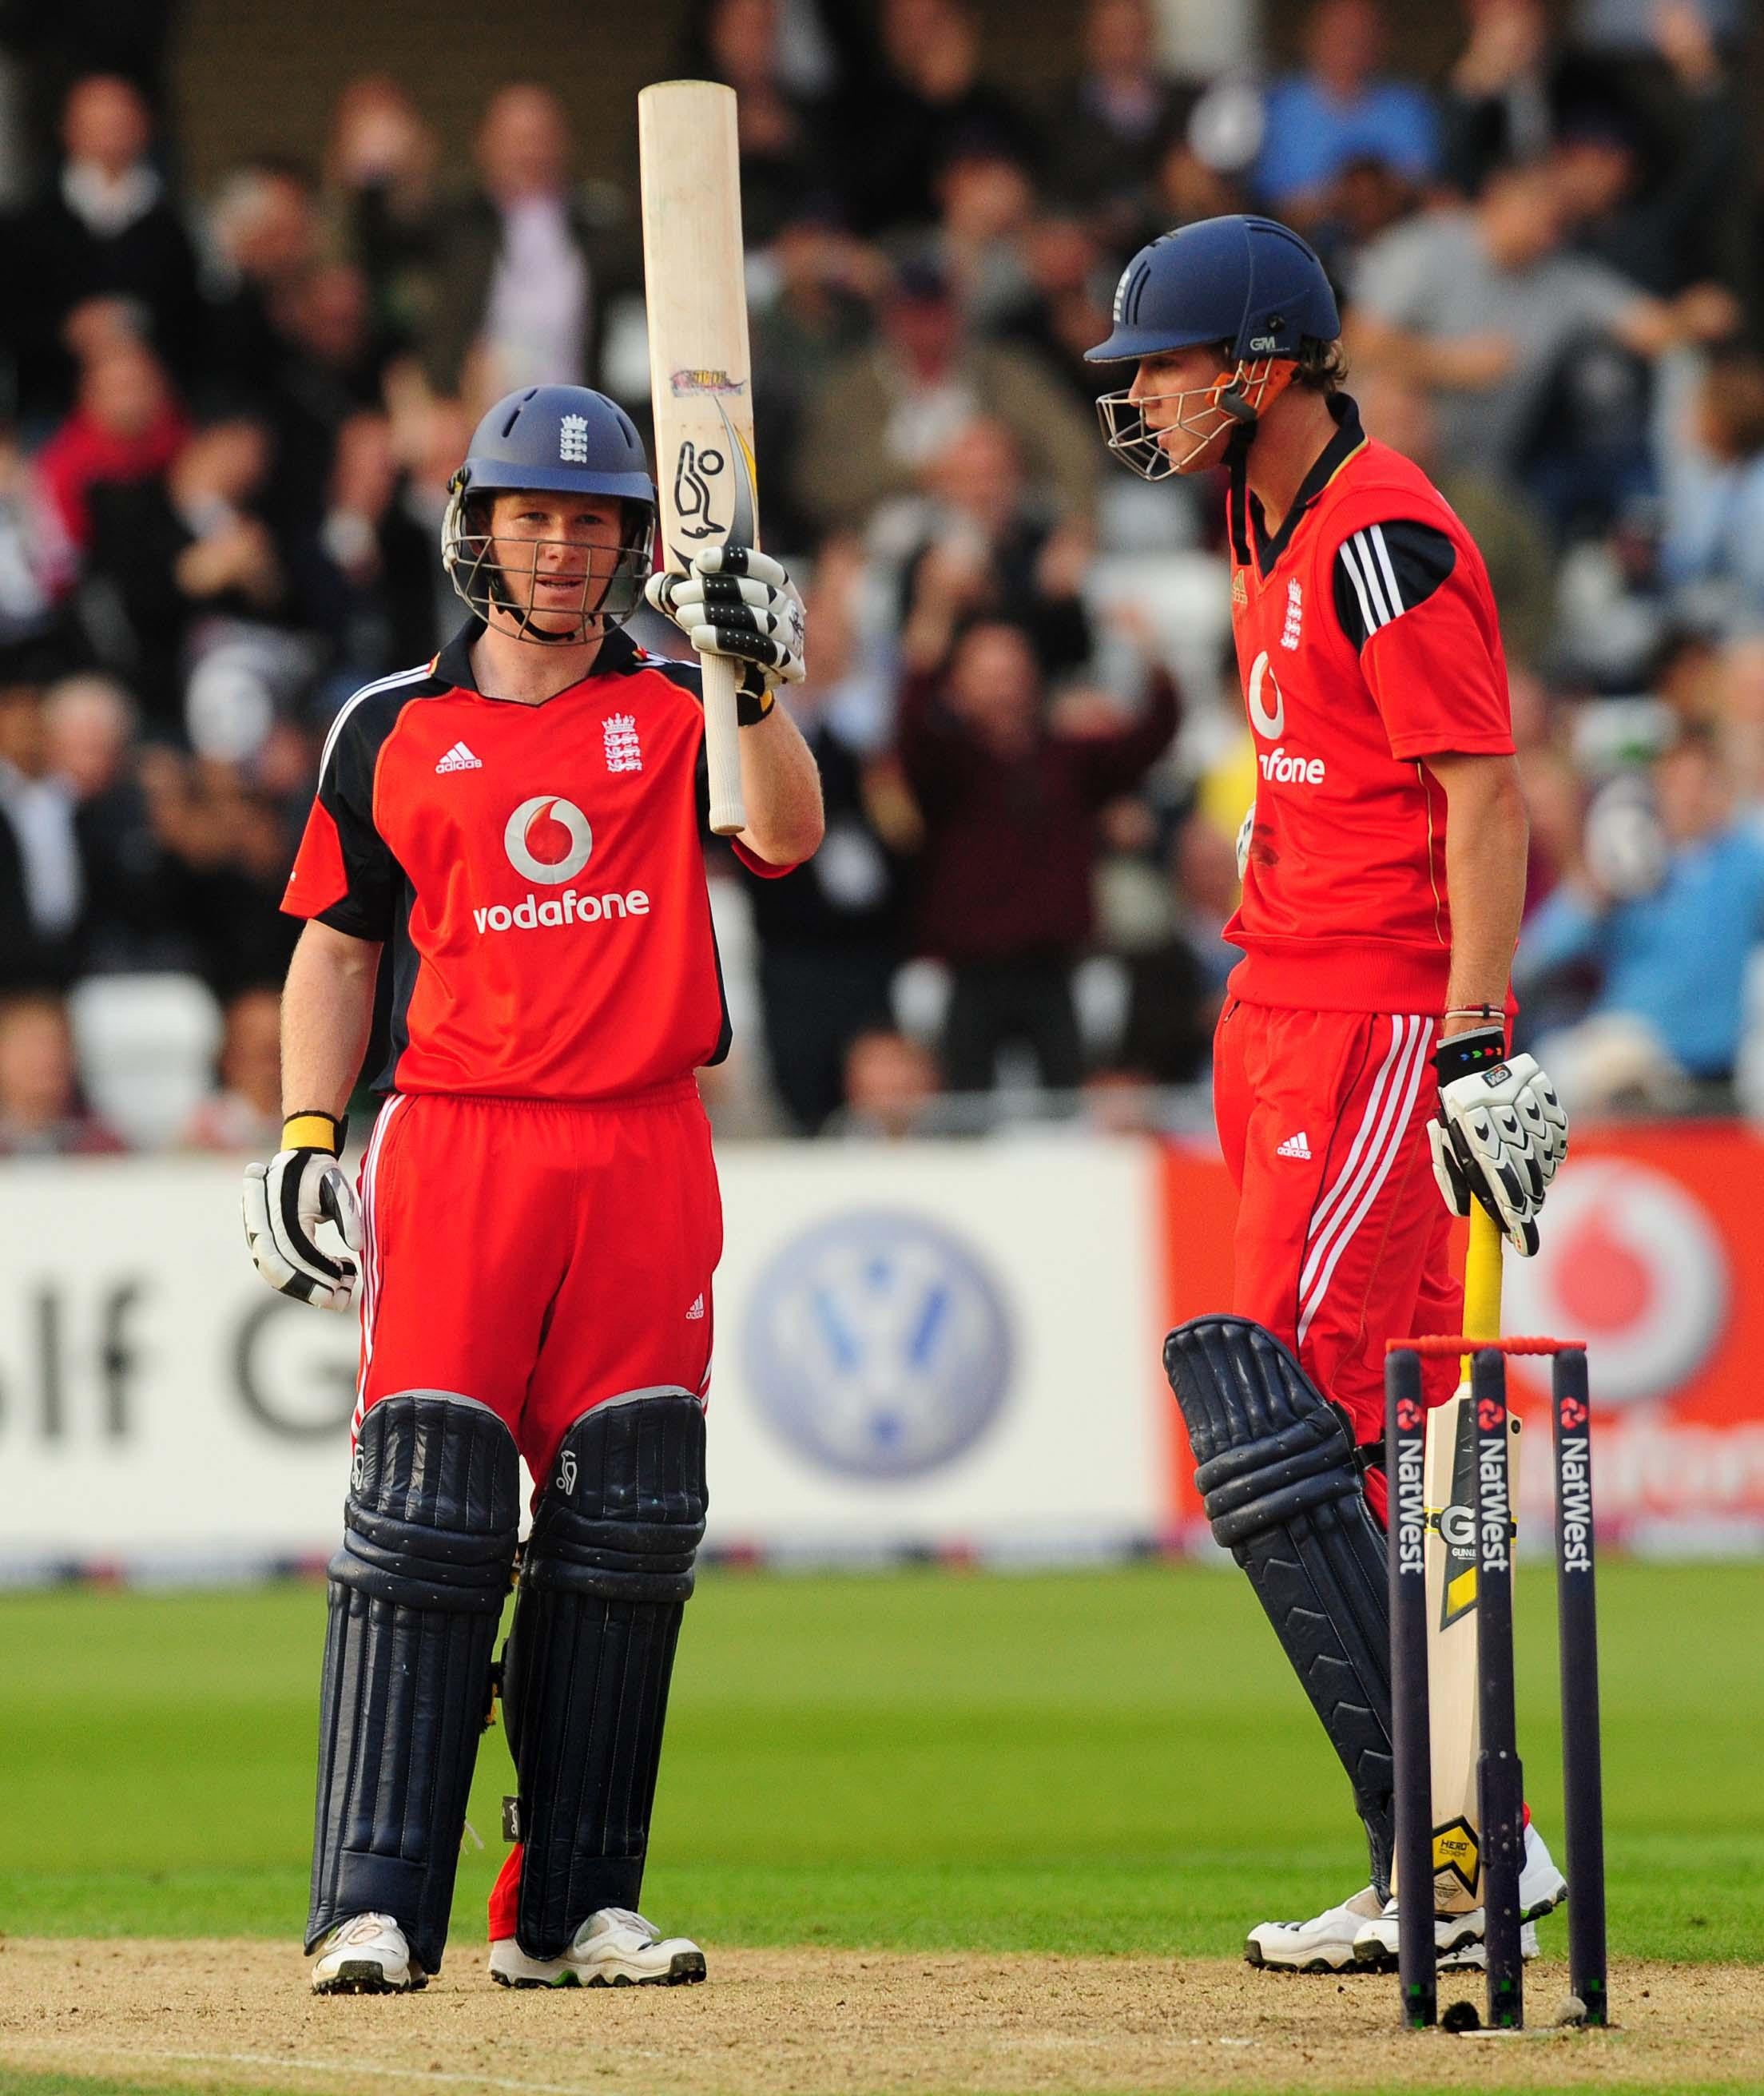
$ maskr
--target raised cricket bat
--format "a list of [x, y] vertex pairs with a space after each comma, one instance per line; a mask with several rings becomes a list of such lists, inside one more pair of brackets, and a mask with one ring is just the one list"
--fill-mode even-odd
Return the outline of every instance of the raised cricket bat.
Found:
[[[1478, 1905], [1481, 1849], [1477, 1769], [1481, 1743], [1478, 1683], [1478, 1549], [1474, 1509], [1476, 1440], [1466, 1357], [1457, 1392], [1429, 1415], [1424, 1488], [1429, 1521], [1426, 1548], [1430, 1632], [1430, 1740], [1435, 1911], [1465, 1911]], [[1477, 1338], [1500, 1335], [1504, 1238], [1480, 1203], [1472, 1206], [1465, 1269], [1464, 1332]], [[1517, 1502], [1518, 1420], [1510, 1414], [1510, 1490]]]
[[[751, 381], [734, 90], [715, 82], [678, 80], [650, 85], [639, 93], [639, 135], [646, 302], [662, 565], [681, 574], [692, 556], [714, 544], [758, 545]], [[701, 656], [710, 824], [718, 835], [731, 835], [744, 828], [736, 692], [740, 666], [725, 657]]]

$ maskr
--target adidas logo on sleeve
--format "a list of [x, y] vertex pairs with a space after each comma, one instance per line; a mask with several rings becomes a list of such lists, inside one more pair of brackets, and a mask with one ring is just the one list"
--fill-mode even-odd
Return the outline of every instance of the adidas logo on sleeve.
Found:
[[436, 764], [434, 769], [437, 775], [476, 768], [483, 768], [482, 761], [475, 756], [463, 741], [458, 741]]
[[1282, 1142], [1277, 1147], [1277, 1156], [1307, 1160], [1312, 1157], [1306, 1132], [1301, 1130]]

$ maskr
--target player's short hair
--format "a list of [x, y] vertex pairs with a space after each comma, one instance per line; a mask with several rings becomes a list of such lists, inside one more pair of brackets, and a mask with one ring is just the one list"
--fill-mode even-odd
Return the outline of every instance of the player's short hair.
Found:
[[1348, 359], [1344, 343], [1339, 338], [1327, 342], [1308, 337], [1301, 342], [1297, 371], [1293, 383], [1299, 389], [1329, 396], [1343, 389], [1348, 375]]

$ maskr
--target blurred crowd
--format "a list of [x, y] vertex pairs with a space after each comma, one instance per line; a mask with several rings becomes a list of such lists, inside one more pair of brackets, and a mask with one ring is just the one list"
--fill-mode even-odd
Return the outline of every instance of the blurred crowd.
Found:
[[[1229, 648], [1217, 487], [1133, 480], [1102, 452], [1092, 404], [1121, 374], [1085, 365], [1125, 257], [1159, 230], [1224, 211], [1265, 209], [1306, 231], [1339, 288], [1354, 391], [1370, 430], [1423, 461], [1484, 548], [1501, 608], [1534, 830], [1521, 1025], [1579, 1110], [1764, 1107], [1764, 276], [1736, 0], [1454, 0], [1458, 49], [1441, 78], [1394, 73], [1380, 0], [1315, 0], [1297, 64], [1187, 77], [1163, 64], [1156, 0], [1074, 3], [1063, 78], [1035, 104], [993, 77], [965, 0], [710, 0], [696, 8], [678, 68], [738, 89], [764, 533], [810, 599], [810, 679], [789, 701], [822, 763], [829, 832], [813, 865], [788, 881], [753, 882], [718, 854], [714, 899], [742, 1046], [706, 1088], [723, 1129], [880, 1139], [1037, 1115], [1107, 1130], [1192, 1123], [1230, 950], [1217, 937], [1237, 897], [1232, 841], [1255, 777]], [[11, 296], [0, 319], [0, 1152], [260, 1147], [277, 1132], [276, 993], [297, 928], [277, 907], [328, 721], [357, 685], [426, 657], [463, 618], [438, 561], [446, 485], [478, 413], [505, 390], [545, 379], [594, 383], [647, 417], [635, 184], [580, 181], [565, 110], [541, 84], [488, 90], [463, 181], [406, 80], [351, 81], [311, 163], [265, 155], [199, 194], [184, 181], [152, 59], [107, 72], [56, 75], [45, 138], [0, 233]], [[637, 638], [670, 652], [678, 636], [643, 615]]]

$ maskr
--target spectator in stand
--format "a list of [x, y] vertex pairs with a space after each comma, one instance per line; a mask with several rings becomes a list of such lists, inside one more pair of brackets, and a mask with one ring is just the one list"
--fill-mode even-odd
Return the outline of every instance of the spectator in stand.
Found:
[[1739, 99], [1703, 15], [1693, 0], [1667, 0], [1654, 14], [1659, 74], [1648, 94], [1625, 94], [1618, 82], [1583, 87], [1563, 110], [1556, 158], [1566, 193], [1575, 246], [1658, 297], [1670, 298], [1697, 282], [1724, 277], [1736, 284], [1746, 267], [1751, 221], [1736, 227], [1734, 199], [1746, 189], [1745, 120]]
[[1054, 146], [1050, 186], [1061, 202], [1078, 207], [1111, 241], [1130, 250], [1165, 143], [1181, 133], [1200, 93], [1195, 83], [1172, 81], [1163, 71], [1157, 55], [1157, 26], [1151, 0], [1088, 0], [1082, 31], [1083, 70], [1056, 102], [1050, 129]]
[[980, 73], [978, 24], [965, 0], [880, 0], [881, 64], [864, 68], [853, 85], [847, 107], [861, 130], [862, 149], [845, 157], [845, 178], [857, 223], [867, 233], [929, 226], [936, 216], [932, 183], [958, 139], [982, 132], [1000, 141], [1028, 166], [1039, 165], [1039, 141], [1031, 120], [1008, 94]]
[[1503, 166], [1537, 160], [1545, 155], [1555, 138], [1554, 73], [1550, 21], [1543, 0], [1465, 0], [1469, 38], [1447, 78], [1442, 96], [1440, 172], [1466, 199], [1479, 194], [1491, 175]]
[[50, 771], [41, 689], [15, 678], [0, 684], [0, 993], [68, 985], [76, 973], [87, 886], [71, 787]]
[[937, 644], [919, 644], [912, 627], [923, 564], [936, 563], [936, 587], [925, 592], [922, 614], [939, 626], [952, 601], [963, 619], [983, 615], [1021, 625], [1031, 634], [1043, 673], [1056, 677], [1075, 670], [1091, 656], [1093, 638], [1081, 590], [1092, 550], [1087, 531], [1070, 520], [1058, 520], [1028, 498], [1016, 439], [1003, 421], [980, 418], [953, 434], [923, 475], [931, 506], [923, 535], [905, 564], [901, 592], [905, 648], [910, 657], [926, 660]]
[[1682, 374], [1678, 401], [1658, 452], [1665, 505], [1662, 564], [1680, 614], [1707, 631], [1740, 635], [1764, 629], [1764, 357], [1754, 350], [1732, 348], [1716, 354], [1692, 376]]
[[62, 782], [72, 794], [85, 896], [79, 963], [81, 974], [191, 970], [199, 962], [194, 942], [178, 919], [179, 897], [156, 827], [146, 781], [157, 768], [178, 769], [178, 760], [165, 748], [144, 751], [136, 743], [137, 711], [124, 688], [107, 677], [83, 675], [65, 679], [48, 691], [42, 713], [49, 775]]
[[90, 495], [97, 484], [127, 485], [156, 481], [164, 474], [188, 439], [190, 426], [156, 360], [143, 345], [122, 339], [94, 354], [81, 373], [76, 405], [37, 455], [37, 471], [68, 541], [82, 556], [89, 550], [93, 533]]
[[19, 411], [25, 418], [45, 418], [64, 410], [76, 382], [68, 331], [99, 305], [116, 310], [183, 384], [194, 376], [201, 347], [201, 312], [194, 251], [151, 154], [152, 121], [139, 89], [120, 77], [95, 74], [76, 81], [68, 95], [62, 120], [63, 162], [53, 190], [13, 222], [5, 248], [10, 286], [8, 332], [13, 334], [18, 356]]
[[1306, 72], [1280, 79], [1267, 92], [1264, 137], [1252, 177], [1256, 192], [1282, 220], [1304, 227], [1322, 216], [1335, 180], [1351, 161], [1368, 158], [1382, 162], [1418, 184], [1432, 176], [1439, 159], [1438, 115], [1426, 91], [1413, 82], [1390, 79], [1380, 73], [1386, 42], [1382, 11], [1374, 0], [1317, 0], [1305, 25]]
[[11, 434], [0, 428], [0, 657], [25, 644], [44, 642], [57, 634], [63, 622], [66, 600], [77, 575], [77, 560], [58, 508], [45, 487], [37, 464], [28, 457]]
[[487, 402], [516, 387], [550, 382], [583, 382], [597, 367], [598, 251], [603, 243], [571, 193], [571, 138], [562, 107], [550, 90], [532, 83], [500, 89], [487, 107], [476, 142], [481, 188], [443, 221], [438, 238], [434, 300], [423, 358], [430, 382], [439, 392]]
[[1102, 368], [1085, 360], [1084, 350], [1109, 328], [1108, 263], [1090, 224], [1077, 212], [1055, 211], [1043, 213], [1028, 228], [1022, 250], [1028, 281], [1022, 296], [998, 317], [993, 331], [997, 340], [1035, 356], [1060, 382], [1081, 413], [1093, 413], [1096, 398], [1111, 382]]
[[353, 690], [364, 682], [427, 658], [440, 643], [434, 606], [438, 531], [412, 513], [403, 496], [408, 493], [389, 417], [365, 409], [351, 417], [339, 429], [326, 513], [316, 539], [306, 542], [296, 579], [303, 621], [331, 641], [336, 658], [332, 679]]
[[1596, 344], [1608, 339], [1648, 360], [1683, 342], [1724, 334], [1736, 317], [1733, 300], [1714, 286], [1699, 286], [1670, 303], [1654, 299], [1600, 264], [1565, 251], [1566, 200], [1557, 169], [1548, 164], [1504, 169], [1493, 177], [1474, 207], [1430, 212], [1390, 231], [1365, 253], [1358, 273], [1347, 336], [1353, 358], [1366, 369], [1392, 369], [1435, 395], [1443, 468], [1476, 465], [1518, 475], [1551, 386]]
[[1676, 1104], [1687, 1081], [1724, 1084], [1733, 1077], [1744, 1034], [1746, 971], [1764, 931], [1764, 830], [1736, 814], [1731, 788], [1714, 737], [1696, 730], [1683, 732], [1651, 767], [1657, 850], [1637, 850], [1631, 838], [1609, 869], [1598, 862], [1596, 809], [1588, 828], [1587, 855], [1528, 920], [1515, 961], [1514, 987], [1522, 998], [1548, 991], [1552, 978], [1564, 969], [1591, 961], [1602, 972], [1601, 985], [1585, 1020], [1539, 1046], [1548, 1052], [1571, 1112], [1577, 1103]]
[[946, 277], [967, 328], [976, 334], [987, 333], [1027, 295], [1030, 283], [1025, 249], [1035, 207], [1035, 193], [1027, 169], [1003, 138], [982, 130], [961, 133], [953, 142], [934, 183], [940, 215], [936, 229], [920, 249]]
[[220, 1088], [201, 1103], [181, 1135], [181, 1147], [205, 1151], [259, 1155], [266, 1143], [278, 1141], [282, 1125], [280, 1031], [281, 996], [274, 987], [263, 986], [243, 989], [227, 1005], [218, 1072]]
[[313, 562], [323, 560], [322, 537], [333, 502], [334, 477], [344, 430], [363, 412], [380, 412], [390, 346], [375, 333], [368, 282], [357, 267], [345, 263], [322, 263], [282, 287], [272, 317], [280, 344], [268, 413], [275, 440], [276, 468], [266, 495], [265, 512], [309, 618], [314, 617], [308, 579]]
[[115, 1155], [125, 1147], [115, 1134], [83, 1107], [79, 1099], [72, 1041], [65, 1008], [59, 997], [38, 993], [8, 997], [0, 1002], [0, 1157]]
[[791, 90], [779, 62], [784, 32], [778, 0], [710, 0], [702, 20], [688, 36], [680, 70], [683, 76], [713, 78], [733, 88], [737, 94], [743, 233], [749, 250], [767, 246], [806, 196], [827, 190], [833, 178], [820, 111]]
[[[921, 655], [903, 687], [897, 730], [902, 766], [924, 828], [919, 871], [918, 949], [947, 963], [952, 978], [941, 1059], [950, 1085], [962, 1091], [991, 1089], [1000, 1049], [1015, 1043], [1030, 1050], [1044, 1088], [1066, 1090], [1079, 1084], [1084, 1071], [1070, 973], [1091, 937], [1098, 810], [1134, 788], [1170, 743], [1178, 719], [1176, 692], [1167, 675], [1155, 676], [1143, 714], [1107, 732], [1072, 735], [1046, 720], [1044, 681], [1030, 635], [1022, 627], [984, 617], [960, 631], [948, 650], [946, 669]], [[921, 646], [928, 655], [932, 606], [915, 606]], [[952, 598], [938, 608], [948, 625], [957, 617]], [[922, 579], [922, 594], [939, 587], [933, 575]]]
[[808, 600], [816, 644], [810, 675], [785, 701], [819, 768], [827, 827], [817, 858], [791, 880], [764, 880], [743, 874], [759, 949], [758, 984], [771, 1079], [795, 1130], [814, 1134], [837, 1109], [845, 1094], [847, 1050], [858, 1035], [890, 1024], [890, 985], [905, 951], [906, 848], [912, 818], [894, 766], [876, 747], [886, 729], [874, 677], [861, 662], [857, 599], [865, 571], [862, 545], [852, 540], [828, 542], [816, 557]]
[[439, 138], [423, 120], [406, 88], [386, 75], [371, 75], [351, 81], [338, 98], [325, 164], [326, 188], [333, 213], [343, 233], [348, 257], [360, 268], [368, 283], [376, 333], [401, 345], [417, 341], [432, 321], [438, 211], [434, 177], [442, 155]]
[[186, 677], [192, 665], [193, 627], [199, 618], [258, 619], [274, 614], [283, 597], [283, 574], [271, 534], [255, 511], [270, 469], [269, 439], [262, 424], [233, 419], [194, 432], [163, 476], [124, 482], [98, 481], [90, 491], [90, 542], [82, 596], [103, 600], [86, 618], [101, 666], [129, 679], [151, 731], [164, 740], [181, 740]]
[[827, 1131], [845, 1140], [899, 1141], [929, 1133], [932, 1110], [941, 1087], [937, 1059], [923, 1044], [899, 1032], [884, 1028], [863, 1032], [849, 1043], [844, 1063], [844, 1106]]
[[880, 339], [835, 365], [810, 402], [795, 462], [793, 491], [799, 507], [825, 530], [862, 530], [882, 502], [913, 494], [921, 475], [958, 430], [980, 415], [1003, 421], [1017, 439], [1033, 487], [1054, 493], [1063, 513], [1087, 520], [1095, 499], [1096, 448], [1082, 413], [1034, 361], [1015, 349], [968, 339], [944, 274], [932, 264], [915, 261], [904, 265], [882, 308]]
[[273, 315], [285, 308], [296, 286], [308, 278], [320, 259], [321, 230], [316, 189], [310, 172], [295, 160], [261, 155], [232, 171], [221, 186], [211, 217], [215, 276], [210, 294], [204, 400], [216, 414], [261, 413], [269, 404], [285, 347]]
[[856, 239], [844, 225], [835, 199], [825, 193], [802, 199], [778, 228], [766, 254], [766, 283], [751, 301], [749, 323], [753, 376], [756, 449], [766, 465], [766, 542], [788, 551], [807, 551], [817, 535], [797, 498], [796, 452], [808, 406], [835, 366], [868, 343], [874, 332], [874, 304], [887, 282], [888, 267], [878, 251]]

